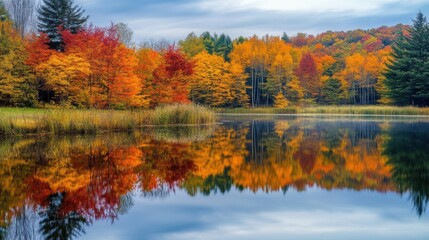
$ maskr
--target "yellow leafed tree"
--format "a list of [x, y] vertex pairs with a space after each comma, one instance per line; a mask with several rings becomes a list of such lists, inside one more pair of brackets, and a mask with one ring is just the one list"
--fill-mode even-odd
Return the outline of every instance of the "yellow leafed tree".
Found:
[[374, 53], [356, 53], [346, 58], [346, 65], [345, 69], [341, 72], [340, 77], [346, 82], [347, 82], [351, 97], [352, 102], [355, 104], [374, 104], [376, 101], [376, 94], [375, 87], [383, 69], [385, 65], [385, 59], [381, 57], [377, 57]]
[[236, 105], [244, 106], [247, 102], [245, 91], [245, 77], [243, 73], [243, 69], [237, 64], [231, 64], [227, 62], [220, 56], [208, 54], [206, 51], [195, 56], [196, 66], [194, 70], [193, 79], [190, 88], [191, 88], [190, 95], [191, 100], [200, 104], [204, 104], [215, 107], [224, 107]]
[[288, 107], [289, 104], [287, 99], [284, 96], [282, 92], [279, 92], [275, 97], [274, 103], [274, 107], [280, 109], [282, 109]]
[[35, 85], [35, 79], [29, 68], [25, 63], [26, 55], [24, 43], [12, 26], [12, 24], [8, 21], [0, 21], [0, 105], [13, 106], [30, 106], [34, 104], [36, 100]]
[[47, 62], [40, 64], [36, 69], [38, 73], [39, 77], [41, 77], [45, 80], [45, 84], [48, 89], [55, 92], [55, 99], [60, 102], [68, 102], [78, 106], [89, 106], [90, 100], [88, 77], [91, 73], [90, 68], [90, 64], [85, 59], [74, 54], [67, 55], [63, 54], [53, 54]]
[[270, 65], [268, 68], [268, 77], [265, 86], [266, 93], [268, 98], [277, 96], [279, 92], [282, 92], [282, 96], [284, 94], [285, 86], [292, 80], [293, 76], [294, 65], [293, 58], [291, 53], [292, 47], [286, 44], [278, 38], [272, 38], [268, 44], [268, 48], [269, 56], [271, 57], [270, 61]]

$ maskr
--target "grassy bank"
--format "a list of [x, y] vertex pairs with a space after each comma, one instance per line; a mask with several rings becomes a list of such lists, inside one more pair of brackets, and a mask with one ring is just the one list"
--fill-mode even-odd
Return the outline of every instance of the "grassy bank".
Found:
[[385, 106], [319, 106], [317, 107], [310, 107], [299, 110], [300, 113], [328, 114], [346, 114], [367, 115], [429, 115], [429, 108], [407, 107]]
[[314, 107], [290, 107], [285, 109], [265, 108], [251, 108], [247, 109], [243, 108], [231, 109], [215, 109], [216, 113], [239, 114], [336, 114], [369, 115], [429, 115], [429, 108], [406, 107], [384, 106], [316, 106]]
[[56, 134], [79, 133], [94, 133], [108, 131], [132, 131], [145, 126], [154, 125], [173, 125], [196, 124], [206, 124], [215, 122], [215, 114], [208, 109], [200, 106], [192, 105], [173, 105], [169, 106], [161, 107], [152, 110], [124, 111], [104, 110], [74, 110], [70, 109], [60, 110], [26, 109], [0, 108], [0, 135], [4, 136], [28, 134], [36, 134], [51, 133]]
[[216, 108], [213, 110], [217, 113], [226, 114], [297, 114], [298, 112], [298, 108], [292, 107], [283, 109], [279, 109], [267, 107], [265, 108]]

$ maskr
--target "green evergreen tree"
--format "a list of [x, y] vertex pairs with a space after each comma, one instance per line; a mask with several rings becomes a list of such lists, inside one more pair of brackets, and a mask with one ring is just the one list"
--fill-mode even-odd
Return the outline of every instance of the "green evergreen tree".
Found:
[[341, 83], [338, 79], [332, 78], [331, 78], [327, 80], [322, 89], [322, 94], [323, 98], [322, 99], [322, 103], [329, 104], [339, 104], [344, 103], [345, 99], [345, 93], [343, 87]]
[[57, 193], [49, 196], [49, 204], [46, 208], [41, 210], [39, 214], [41, 218], [40, 225], [40, 231], [43, 236], [45, 240], [66, 240], [73, 239], [85, 234], [85, 227], [89, 224], [87, 220], [78, 213], [74, 211], [66, 213], [61, 212], [64, 204], [64, 200], [66, 193]]
[[38, 10], [38, 29], [39, 31], [47, 34], [50, 40], [49, 45], [51, 49], [63, 50], [63, 43], [61, 35], [61, 29], [68, 30], [72, 33], [77, 33], [83, 26], [86, 22], [89, 16], [84, 16], [84, 11], [81, 7], [74, 4], [73, 0], [43, 0], [41, 7]]
[[215, 35], [215, 54], [224, 58], [224, 60], [229, 62], [230, 61], [230, 57], [229, 56], [233, 49], [233, 44], [231, 39], [228, 35], [222, 34], [219, 36]]
[[7, 11], [4, 4], [3, 0], [0, 0], [0, 21], [4, 21], [8, 19], [9, 18], [8, 15]]
[[281, 38], [285, 43], [290, 43], [291, 41], [289, 37], [286, 32], [283, 32], [283, 34]]
[[237, 37], [237, 38], [233, 40], [233, 45], [238, 45], [243, 43], [248, 39], [244, 38], [246, 37], [241, 36]]
[[422, 216], [426, 211], [429, 201], [429, 171], [429, 137], [427, 133], [427, 126], [424, 122], [419, 124], [411, 124], [394, 125], [389, 129], [388, 136], [390, 136], [384, 146], [384, 150], [383, 154], [389, 158], [387, 164], [392, 167], [391, 173], [393, 181], [396, 183], [398, 191], [402, 194], [406, 194], [413, 203], [416, 211], [419, 216]]
[[200, 38], [204, 39], [203, 40], [206, 51], [210, 54], [213, 54], [214, 52], [215, 45], [215, 41], [213, 37], [211, 36], [210, 32], [205, 32], [201, 34]]
[[212, 36], [209, 32], [203, 32], [200, 37], [203, 41], [205, 49], [209, 54], [215, 54], [224, 58], [224, 60], [229, 62], [230, 61], [230, 57], [229, 56], [233, 49], [233, 43], [231, 39], [228, 35], [224, 34], [218, 35], [216, 33]]
[[411, 29], [408, 36], [401, 35], [393, 47], [392, 60], [387, 66], [388, 68], [384, 75], [386, 79], [385, 83], [387, 88], [386, 94], [396, 105], [414, 105], [425, 106], [429, 104], [429, 29], [427, 21], [424, 15], [420, 12], [417, 16]]

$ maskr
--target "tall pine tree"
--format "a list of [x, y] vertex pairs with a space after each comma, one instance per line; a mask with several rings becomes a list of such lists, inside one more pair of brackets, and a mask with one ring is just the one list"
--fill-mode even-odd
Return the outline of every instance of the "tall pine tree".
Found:
[[222, 33], [219, 37], [215, 33], [215, 54], [223, 57], [225, 61], [230, 61], [230, 57], [229, 56], [233, 49], [233, 44], [231, 39], [229, 36]]
[[290, 43], [291, 42], [290, 38], [285, 31], [284, 33], [283, 31], [283, 34], [281, 38], [285, 43]]
[[429, 104], [429, 27], [425, 16], [420, 12], [417, 16], [412, 27], [407, 36], [401, 36], [393, 47], [392, 58], [391, 62], [387, 66], [387, 70], [384, 74], [386, 79], [385, 82], [387, 89], [387, 97], [391, 99], [396, 105], [412, 105], [425, 106]]
[[50, 40], [48, 44], [51, 49], [55, 49], [59, 51], [64, 49], [63, 42], [61, 34], [61, 29], [68, 30], [72, 33], [77, 33], [83, 26], [86, 22], [89, 16], [84, 16], [84, 11], [81, 7], [74, 4], [73, 0], [44, 0], [41, 6], [38, 10], [38, 29], [39, 31], [47, 34]]
[[0, 0], [0, 21], [6, 21], [4, 20], [8, 19], [8, 14], [3, 1], [4, 0]]

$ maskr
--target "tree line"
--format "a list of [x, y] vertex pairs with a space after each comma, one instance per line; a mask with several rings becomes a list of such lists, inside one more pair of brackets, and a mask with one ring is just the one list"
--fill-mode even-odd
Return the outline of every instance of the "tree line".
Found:
[[[0, 0], [0, 106], [39, 106], [45, 104], [58, 104], [86, 108], [107, 108], [152, 107], [162, 104], [191, 102], [216, 107], [252, 107], [271, 106], [282, 108], [292, 105], [325, 104], [354, 104], [358, 105], [381, 104], [413, 105], [424, 106], [429, 104], [428, 78], [429, 32], [426, 18], [420, 12], [412, 26], [402, 25], [366, 30], [339, 32], [328, 31], [315, 36], [302, 33], [295, 35], [238, 37], [234, 39], [227, 35], [205, 32], [200, 35], [191, 33], [177, 44], [169, 44], [165, 42], [136, 44], [132, 43], [132, 30], [122, 23], [100, 28], [89, 24], [85, 11], [71, 0], [43, 0], [40, 6], [36, 7], [31, 0], [13, 0], [15, 7]], [[28, 31], [31, 18], [37, 18], [37, 31]], [[32, 6], [33, 13], [18, 11], [25, 5]], [[27, 16], [28, 21], [20, 21], [17, 16]]]

